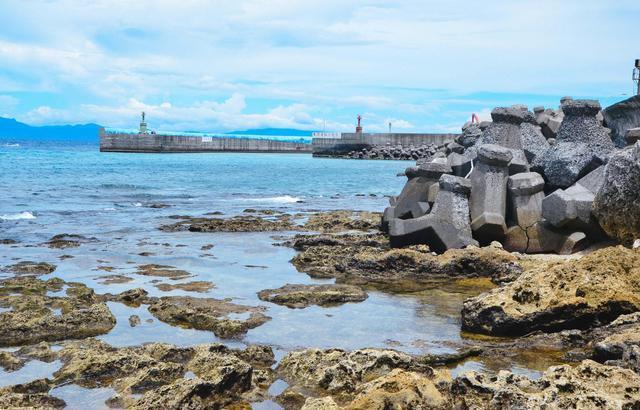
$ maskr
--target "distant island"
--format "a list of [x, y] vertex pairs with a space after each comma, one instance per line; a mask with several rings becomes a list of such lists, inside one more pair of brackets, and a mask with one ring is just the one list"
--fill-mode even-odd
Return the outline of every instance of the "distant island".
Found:
[[[33, 126], [20, 122], [12, 118], [6, 118], [0, 117], [0, 139], [36, 139], [59, 140], [72, 140], [94, 142], [98, 142], [98, 134], [99, 130], [102, 126], [97, 124], [61, 125]], [[252, 129], [232, 131], [224, 133], [231, 135], [249, 135], [280, 136], [311, 137], [313, 131], [302, 130], [289, 128], [262, 128], [260, 129]]]

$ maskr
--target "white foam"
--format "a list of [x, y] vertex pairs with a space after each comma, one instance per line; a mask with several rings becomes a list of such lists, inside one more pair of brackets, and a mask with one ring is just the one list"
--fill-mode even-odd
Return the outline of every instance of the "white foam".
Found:
[[135, 205], [133, 206], [138, 207], [142, 207], [142, 203], [138, 202], [137, 202], [133, 204]]
[[273, 197], [257, 198], [248, 198], [244, 199], [247, 201], [260, 202], [286, 203], [295, 203], [301, 201], [301, 198], [288, 195], [284, 195], [284, 196]]
[[15, 220], [32, 219], [36, 219], [36, 218], [32, 213], [28, 211], [26, 211], [16, 214], [8, 214], [2, 215], [0, 216], [0, 220]]
[[4, 146], [6, 147], [19, 148], [20, 146], [20, 144], [16, 143], [5, 143]]

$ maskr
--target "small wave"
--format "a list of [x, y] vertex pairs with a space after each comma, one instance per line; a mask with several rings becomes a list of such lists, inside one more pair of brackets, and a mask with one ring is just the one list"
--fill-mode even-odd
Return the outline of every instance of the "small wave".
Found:
[[133, 204], [135, 207], [142, 207], [143, 205], [142, 203], [138, 202], [137, 202]]
[[115, 211], [116, 209], [112, 207], [107, 207], [109, 208], [104, 208], [103, 211]]
[[32, 219], [36, 219], [36, 217], [30, 212], [26, 211], [21, 213], [13, 214], [9, 214], [1, 215], [0, 218], [2, 220], [15, 220]]
[[20, 147], [20, 144], [16, 143], [6, 143], [2, 145], [5, 147], [18, 148]]
[[296, 203], [301, 201], [301, 198], [288, 195], [284, 195], [284, 196], [273, 197], [257, 198], [245, 198], [246, 201], [262, 202], [285, 203]]

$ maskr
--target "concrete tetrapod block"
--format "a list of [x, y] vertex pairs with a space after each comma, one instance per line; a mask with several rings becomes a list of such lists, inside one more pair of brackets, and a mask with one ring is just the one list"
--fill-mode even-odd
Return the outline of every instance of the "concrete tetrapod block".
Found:
[[557, 135], [556, 142], [549, 148], [545, 154], [536, 159], [534, 169], [541, 170], [549, 186], [557, 188], [568, 188], [585, 175], [605, 163], [614, 149], [614, 145], [607, 131], [595, 118], [600, 109], [600, 105], [597, 101], [587, 100], [569, 100], [562, 105], [562, 109], [565, 115]]
[[546, 197], [542, 202], [542, 215], [550, 224], [558, 228], [566, 228], [583, 231], [590, 235], [600, 237], [604, 235], [592, 211], [593, 202], [596, 194], [604, 181], [604, 166], [601, 166], [584, 177], [575, 184], [565, 190], [559, 189]]
[[477, 163], [470, 176], [471, 186], [472, 186], [470, 202], [471, 227], [475, 237], [482, 244], [487, 244], [494, 240], [499, 240], [503, 238], [507, 229], [505, 220], [507, 195], [508, 166], [512, 158], [512, 151], [499, 145], [491, 144], [483, 144], [478, 149]]
[[514, 174], [529, 171], [529, 163], [523, 150], [521, 124], [529, 118], [532, 114], [526, 110], [525, 106], [515, 106], [511, 107], [498, 107], [493, 109], [491, 114], [493, 121], [485, 131], [476, 146], [484, 144], [495, 144], [512, 150], [512, 160], [509, 166], [509, 174]]
[[540, 174], [533, 172], [522, 173], [511, 176], [508, 180], [509, 218], [511, 223], [519, 226], [524, 229], [535, 224], [542, 219], [542, 202], [544, 198], [544, 180]]
[[389, 222], [390, 243], [393, 247], [397, 247], [415, 244], [427, 244], [431, 250], [440, 253], [452, 248], [462, 248], [466, 246], [479, 244], [472, 237], [469, 221], [469, 208], [468, 199], [471, 189], [471, 184], [469, 180], [451, 175], [445, 174], [440, 177], [437, 198], [430, 214], [418, 218], [405, 220], [395, 218]]
[[448, 156], [448, 162], [452, 170], [453, 174], [457, 176], [464, 177], [468, 175], [472, 167], [472, 163], [475, 158], [475, 151], [471, 151], [467, 150], [464, 154], [453, 152]]
[[452, 171], [449, 165], [437, 162], [429, 162], [416, 167], [407, 168], [406, 173], [408, 180], [396, 201], [395, 206], [394, 217], [403, 219], [416, 218], [424, 215], [430, 209], [419, 203], [428, 203], [428, 193], [431, 186], [438, 183], [441, 175]]
[[628, 129], [625, 134], [625, 139], [628, 144], [631, 145], [635, 144], [636, 142], [640, 140], [640, 127], [636, 128]]
[[588, 246], [589, 242], [585, 233], [576, 231], [574, 232], [561, 230], [552, 226], [543, 220], [536, 223], [528, 228], [524, 229], [519, 226], [514, 226], [510, 227], [503, 242], [504, 249], [511, 252], [534, 253], [546, 253], [553, 252], [565, 255], [574, 253], [583, 250]]

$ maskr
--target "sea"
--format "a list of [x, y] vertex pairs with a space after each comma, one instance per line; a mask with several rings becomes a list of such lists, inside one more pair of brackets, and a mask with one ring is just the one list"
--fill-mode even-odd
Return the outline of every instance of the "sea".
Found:
[[[291, 350], [313, 347], [354, 349], [368, 347], [392, 348], [412, 353], [451, 353], [462, 339], [459, 314], [464, 299], [478, 290], [452, 286], [405, 294], [394, 294], [370, 290], [367, 301], [326, 308], [314, 306], [303, 309], [292, 309], [258, 300], [257, 291], [290, 284], [331, 283], [331, 280], [314, 280], [290, 264], [295, 250], [277, 245], [283, 233], [218, 233], [162, 232], [158, 226], [173, 221], [171, 215], [199, 216], [216, 211], [232, 217], [247, 209], [273, 209], [291, 213], [340, 209], [382, 211], [388, 204], [389, 196], [399, 194], [406, 180], [398, 175], [412, 162], [314, 158], [308, 154], [209, 153], [177, 154], [100, 153], [97, 142], [0, 140], [0, 238], [18, 241], [16, 245], [0, 245], [0, 268], [24, 260], [53, 263], [58, 269], [42, 279], [54, 277], [86, 284], [98, 293], [116, 293], [140, 286], [154, 296], [181, 295], [230, 299], [239, 304], [266, 307], [271, 320], [236, 340], [217, 339], [211, 332], [172, 327], [153, 318], [144, 306], [136, 308], [116, 303], [108, 304], [118, 323], [108, 334], [97, 337], [115, 346], [131, 346], [149, 342], [162, 342], [185, 345], [220, 342], [237, 348], [256, 343], [271, 345], [279, 359]], [[212, 281], [216, 287], [206, 293], [191, 293], [180, 290], [161, 292], [151, 282], [154, 278], [134, 275], [138, 264], [170, 265], [196, 275], [188, 280]], [[56, 391], [73, 408], [102, 406], [110, 390], [88, 392], [77, 386], [65, 386]], [[11, 374], [0, 369], [0, 385], [52, 376], [61, 364], [34, 362]], [[40, 245], [54, 234], [79, 234], [91, 239], [77, 248], [51, 249]], [[135, 278], [131, 283], [102, 285], [100, 276], [119, 274]], [[513, 360], [510, 369], [535, 377], [538, 372], [530, 363]], [[451, 369], [454, 375], [468, 369], [482, 370], [490, 364], [472, 360]], [[142, 318], [139, 326], [131, 327], [127, 319], [134, 314]], [[274, 402], [256, 403], [254, 408], [279, 408]], [[210, 251], [202, 252], [204, 245], [214, 245]], [[112, 273], [101, 270], [106, 266], [113, 268]], [[0, 278], [12, 276], [0, 271]], [[74, 258], [59, 259], [64, 254]]]

